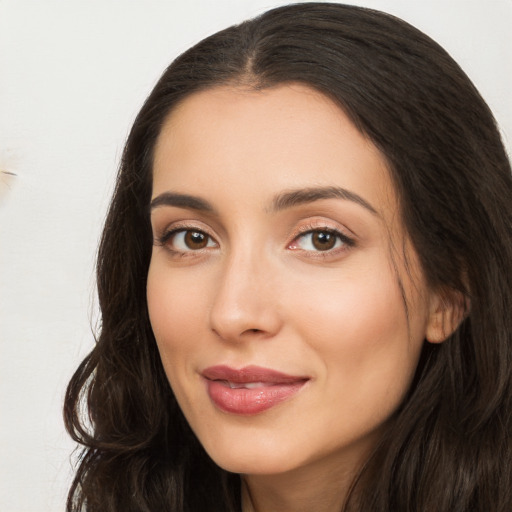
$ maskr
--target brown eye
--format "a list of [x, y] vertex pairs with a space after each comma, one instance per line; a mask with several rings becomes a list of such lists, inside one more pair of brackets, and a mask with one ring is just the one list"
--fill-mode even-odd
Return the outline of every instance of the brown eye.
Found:
[[352, 240], [336, 230], [326, 229], [318, 229], [305, 232], [296, 238], [289, 248], [294, 249], [298, 249], [310, 252], [325, 252], [337, 249], [342, 249], [344, 246], [348, 247], [354, 245]]
[[316, 231], [318, 232], [313, 232], [311, 238], [311, 242], [314, 248], [319, 251], [324, 251], [332, 249], [335, 245], [337, 240], [337, 236], [333, 233], [325, 231]]
[[200, 250], [208, 248], [216, 247], [217, 245], [213, 239], [207, 234], [201, 231], [192, 229], [180, 229], [168, 234], [162, 241], [163, 245], [167, 245], [171, 250], [178, 252], [188, 252]]
[[185, 245], [190, 249], [194, 250], [201, 249], [206, 247], [208, 243], [208, 236], [201, 232], [193, 231], [185, 231], [184, 241]]

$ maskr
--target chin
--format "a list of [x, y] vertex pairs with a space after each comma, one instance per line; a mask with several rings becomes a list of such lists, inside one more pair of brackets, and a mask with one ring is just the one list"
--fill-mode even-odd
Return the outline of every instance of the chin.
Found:
[[283, 474], [296, 468], [296, 466], [289, 463], [291, 461], [276, 460], [272, 457], [265, 457], [254, 458], [250, 456], [246, 456], [243, 458], [239, 456], [235, 457], [231, 457], [213, 458], [214, 462], [220, 467], [225, 470], [232, 473], [250, 475], [272, 475]]
[[238, 442], [231, 437], [223, 441], [217, 440], [210, 442], [206, 441], [202, 445], [212, 460], [220, 467], [229, 472], [241, 474], [275, 474], [284, 473], [293, 469], [301, 464], [301, 461], [290, 455], [298, 451], [297, 450], [283, 445], [283, 443], [273, 443], [271, 439], [263, 439], [259, 442], [255, 439], [250, 443], [246, 440], [241, 440]]

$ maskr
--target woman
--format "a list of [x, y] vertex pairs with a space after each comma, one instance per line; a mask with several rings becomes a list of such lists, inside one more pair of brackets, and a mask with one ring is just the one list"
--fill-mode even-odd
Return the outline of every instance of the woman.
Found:
[[[491, 112], [463, 72], [437, 43], [402, 21], [379, 12], [335, 4], [310, 3], [282, 7], [205, 39], [170, 65], [143, 106], [129, 136], [98, 256], [98, 286], [103, 325], [96, 346], [74, 375], [67, 392], [65, 414], [68, 430], [85, 448], [68, 501], [68, 510], [156, 511], [310, 511], [509, 511], [512, 504], [511, 401], [512, 173]], [[84, 398], [91, 425], [79, 415]]]

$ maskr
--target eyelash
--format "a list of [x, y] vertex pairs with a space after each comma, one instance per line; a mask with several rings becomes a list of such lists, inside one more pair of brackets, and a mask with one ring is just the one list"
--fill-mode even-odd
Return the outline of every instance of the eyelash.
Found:
[[349, 237], [337, 229], [323, 225], [309, 225], [302, 228], [298, 234], [294, 236], [293, 241], [287, 246], [289, 247], [293, 244], [309, 235], [313, 235], [317, 233], [332, 235], [336, 238], [335, 243], [341, 242], [341, 247], [334, 247], [323, 251], [321, 250], [311, 250], [299, 248], [293, 248], [292, 250], [302, 251], [310, 253], [317, 258], [326, 258], [347, 250], [355, 246], [355, 240]]
[[[318, 258], [326, 258], [333, 255], [347, 250], [355, 245], [355, 240], [336, 229], [330, 227], [318, 225], [309, 225], [304, 227], [294, 236], [292, 240], [286, 247], [294, 250], [309, 253]], [[217, 244], [213, 237], [206, 232], [194, 226], [180, 225], [163, 233], [157, 240], [158, 245], [164, 247], [170, 252], [172, 256], [181, 257], [187, 257], [196, 255], [208, 249], [208, 244], [205, 248], [184, 250], [178, 250], [171, 247], [168, 243], [172, 238], [181, 233], [196, 233], [202, 235], [208, 239], [207, 244], [212, 241]], [[336, 236], [335, 244], [341, 242], [342, 246], [330, 248], [324, 251], [303, 249], [299, 247], [295, 248], [291, 248], [297, 241], [315, 233], [321, 233]]]
[[191, 256], [190, 252], [191, 253], [195, 253], [202, 252], [202, 249], [196, 249], [198, 250], [190, 249], [185, 251], [173, 249], [168, 243], [172, 238], [181, 233], [195, 233], [203, 235], [209, 240], [215, 240], [210, 235], [203, 230], [199, 229], [194, 226], [181, 225], [174, 228], [164, 232], [157, 240], [158, 245], [166, 248], [170, 252], [172, 256], [183, 257]]

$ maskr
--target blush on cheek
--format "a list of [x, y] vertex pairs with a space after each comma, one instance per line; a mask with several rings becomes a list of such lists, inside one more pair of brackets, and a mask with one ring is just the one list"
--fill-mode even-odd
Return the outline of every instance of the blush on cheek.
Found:
[[148, 311], [152, 328], [157, 341], [166, 339], [169, 335], [180, 336], [180, 330], [189, 325], [194, 325], [194, 317], [200, 309], [199, 292], [195, 293], [189, 282], [186, 287], [180, 283], [179, 277], [175, 274], [169, 275], [171, 270], [159, 268], [158, 264], [152, 264], [148, 273], [147, 294]]

